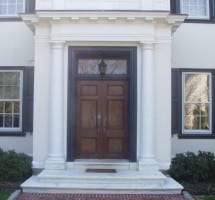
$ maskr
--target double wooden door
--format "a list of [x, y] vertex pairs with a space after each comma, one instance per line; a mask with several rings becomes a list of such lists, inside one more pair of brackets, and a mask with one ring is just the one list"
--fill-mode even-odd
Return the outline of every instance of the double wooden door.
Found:
[[77, 104], [76, 111], [76, 140], [77, 154], [78, 158], [90, 158], [107, 159], [105, 158], [113, 159], [118, 158], [116, 159], [128, 158], [128, 148], [128, 84], [126, 80], [119, 80], [115, 81], [109, 80], [91, 80], [93, 81], [78, 80], [77, 83], [76, 100]]

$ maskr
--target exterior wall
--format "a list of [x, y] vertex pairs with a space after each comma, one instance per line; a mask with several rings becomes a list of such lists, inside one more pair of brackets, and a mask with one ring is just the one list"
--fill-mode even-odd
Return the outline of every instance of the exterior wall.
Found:
[[170, 4], [169, 0], [95, 0], [92, 2], [87, 1], [89, 0], [66, 0], [62, 1], [54, 0], [37, 0], [36, 5], [36, 9], [39, 10], [91, 10], [164, 10], [166, 11], [170, 9]]
[[[172, 68], [200, 68], [204, 69], [205, 68], [215, 68], [214, 49], [214, 42], [215, 28], [214, 24], [189, 23], [183, 23], [173, 36], [172, 51]], [[215, 152], [215, 139], [179, 139], [177, 135], [173, 135], [172, 138], [172, 156], [178, 153], [187, 152], [187, 151], [198, 152], [199, 150], [210, 151]]]
[[174, 34], [173, 36], [172, 51], [172, 67], [177, 68], [215, 68], [214, 49], [214, 40], [215, 28], [214, 24], [196, 23], [183, 23]]
[[[0, 67], [6, 67], [4, 66], [12, 67], [16, 66], [20, 67], [25, 66], [32, 66], [34, 61], [33, 40], [33, 34], [29, 28], [22, 22], [0, 22]], [[32, 134], [28, 133], [24, 136], [20, 136], [16, 137], [12, 136], [0, 136], [0, 147], [4, 150], [14, 150], [18, 152], [23, 152], [27, 154], [32, 155]]]
[[30, 29], [26, 26], [24, 22], [0, 22], [0, 66], [32, 66], [34, 59], [33, 34]]
[[0, 136], [0, 148], [5, 151], [12, 150], [13, 150], [19, 153], [24, 153], [28, 155], [32, 156], [32, 150], [33, 150], [32, 146], [33, 141], [33, 137], [31, 133], [27, 133], [25, 136], [21, 136], [17, 137], [11, 136], [8, 137], [4, 136]]

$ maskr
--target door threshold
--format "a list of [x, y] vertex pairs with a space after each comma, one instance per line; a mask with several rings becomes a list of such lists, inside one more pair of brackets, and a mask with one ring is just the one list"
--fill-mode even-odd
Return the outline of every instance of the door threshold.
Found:
[[89, 169], [87, 168], [94, 169], [123, 169], [127, 170], [132, 169], [137, 169], [137, 163], [129, 162], [129, 160], [125, 159], [77, 159], [73, 162], [67, 162], [67, 169]]

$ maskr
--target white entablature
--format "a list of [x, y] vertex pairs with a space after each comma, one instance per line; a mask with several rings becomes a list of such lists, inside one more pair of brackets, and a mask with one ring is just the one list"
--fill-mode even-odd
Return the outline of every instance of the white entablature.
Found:
[[[33, 30], [35, 25], [40, 23], [59, 24], [101, 24], [102, 26], [106, 24], [108, 27], [108, 24], [126, 24], [126, 30], [127, 31], [123, 32], [128, 34], [129, 29], [128, 28], [129, 24], [133, 26], [143, 27], [143, 24], [165, 24], [170, 26], [173, 31], [182, 23], [185, 17], [184, 15], [170, 15], [169, 12], [165, 12], [145, 11], [138, 12], [132, 11], [78, 11], [63, 11], [65, 12], [57, 11], [53, 11], [51, 12], [43, 10], [45, 11], [37, 11], [36, 14], [25, 15], [21, 15], [24, 22]], [[136, 30], [135, 35], [140, 34], [140, 31]], [[133, 28], [130, 30], [134, 30]]]
[[169, 0], [91, 0], [93, 1], [85, 0], [37, 0], [36, 3], [36, 10], [150, 10], [170, 11], [170, 4]]

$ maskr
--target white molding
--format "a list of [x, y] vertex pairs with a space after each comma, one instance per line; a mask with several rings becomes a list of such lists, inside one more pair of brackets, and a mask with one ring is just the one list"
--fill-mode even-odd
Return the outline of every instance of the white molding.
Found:
[[84, 24], [82, 25], [91, 24], [98, 24], [102, 25], [109, 24], [118, 24], [127, 26], [130, 25], [140, 25], [140, 27], [144, 25], [146, 26], [150, 25], [155, 26], [158, 24], [169, 25], [172, 30], [176, 30], [179, 25], [184, 21], [186, 15], [169, 15], [169, 12], [150, 12], [120, 11], [79, 11], [66, 11], [62, 12], [58, 11], [49, 12], [45, 11], [39, 11], [32, 15], [27, 15], [23, 14], [21, 16], [24, 22], [33, 30], [41, 23], [46, 23], [51, 26], [62, 25], [67, 25]]
[[148, 10], [146, 11], [152, 10], [156, 10], [169, 11], [170, 9], [170, 4], [169, 0], [96, 0], [92, 1], [86, 0], [60, 0], [62, 1], [56, 0], [37, 0], [36, 7], [37, 10], [89, 10], [98, 10], [96, 9], [103, 10]]
[[169, 12], [154, 11], [150, 11], [146, 12], [146, 11], [141, 12], [133, 11], [63, 11], [65, 12], [57, 11], [51, 11], [53, 12], [45, 11], [37, 11], [36, 14], [28, 15], [22, 14], [21, 17], [25, 20], [30, 20], [36, 22], [40, 21], [38, 20], [50, 21], [50, 19], [67, 20], [72, 20], [74, 19], [79, 21], [83, 19], [86, 20], [86, 19], [90, 20], [92, 18], [98, 19], [103, 19], [116, 18], [116, 20], [129, 19], [141, 19], [145, 20], [150, 19], [157, 19], [160, 21], [161, 19], [168, 20], [172, 19], [171, 23], [175, 21], [183, 21], [186, 15], [169, 15]]

